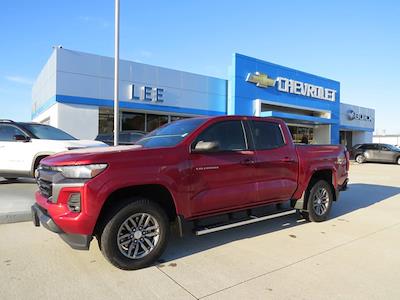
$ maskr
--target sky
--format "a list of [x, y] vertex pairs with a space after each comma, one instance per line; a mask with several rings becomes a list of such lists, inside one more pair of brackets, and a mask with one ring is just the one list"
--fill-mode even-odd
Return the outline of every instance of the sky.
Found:
[[[145, 1], [121, 0], [120, 33], [120, 58], [227, 79], [228, 67], [231, 63], [232, 54], [236, 52], [339, 81], [341, 85], [341, 102], [375, 108], [377, 133], [400, 133], [400, 29], [400, 1], [367, 1], [317, 1], [313, 0], [261, 1], [206, 0], [198, 1]], [[68, 49], [110, 56], [114, 55], [114, 0], [0, 0], [0, 117], [22, 121], [31, 120], [32, 85], [56, 44]]]

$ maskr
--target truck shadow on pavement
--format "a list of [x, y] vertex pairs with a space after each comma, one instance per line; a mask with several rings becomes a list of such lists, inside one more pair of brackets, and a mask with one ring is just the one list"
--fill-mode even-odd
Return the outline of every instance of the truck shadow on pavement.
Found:
[[1, 177], [0, 178], [0, 185], [13, 184], [24, 184], [28, 183], [35, 184], [36, 182], [37, 181], [33, 178], [26, 178], [10, 179], [8, 180]]
[[[302, 225], [308, 223], [298, 214], [294, 214], [270, 220], [243, 226], [201, 236], [196, 236], [191, 232], [191, 228], [186, 228], [184, 238], [179, 238], [176, 233], [172, 236], [168, 246], [158, 263], [163, 263], [184, 257], [232, 242], [243, 239], [256, 237], [262, 235]], [[362, 209], [400, 194], [400, 187], [387, 186], [370, 184], [354, 183], [356, 184], [349, 184], [349, 189], [341, 194], [339, 200], [333, 204], [329, 220], [334, 219], [357, 210]]]

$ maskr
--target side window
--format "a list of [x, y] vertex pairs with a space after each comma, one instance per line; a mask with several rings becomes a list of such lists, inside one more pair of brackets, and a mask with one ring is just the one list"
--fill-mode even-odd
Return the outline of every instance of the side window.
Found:
[[23, 132], [14, 126], [6, 124], [0, 124], [0, 141], [14, 141], [14, 136], [17, 135], [25, 135]]
[[385, 151], [389, 151], [390, 150], [387, 146], [383, 145], [379, 145], [380, 150]]
[[219, 147], [219, 151], [233, 151], [246, 150], [247, 148], [242, 122], [234, 120], [235, 121], [223, 121], [212, 125], [206, 129], [201, 133], [193, 144], [194, 145], [201, 141], [204, 142], [217, 142]]
[[277, 148], [282, 146], [285, 144], [279, 124], [263, 121], [252, 121], [252, 130], [254, 142], [256, 150], [271, 149]]
[[361, 149], [366, 150], [378, 150], [377, 146], [374, 144], [367, 144]]

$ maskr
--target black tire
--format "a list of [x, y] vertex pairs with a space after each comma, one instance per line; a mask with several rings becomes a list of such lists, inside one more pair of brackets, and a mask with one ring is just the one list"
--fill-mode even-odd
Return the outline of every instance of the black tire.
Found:
[[[128, 203], [120, 209], [108, 220], [100, 237], [101, 250], [106, 259], [112, 264], [117, 267], [124, 270], [133, 270], [143, 268], [151, 265], [159, 258], [166, 248], [170, 231], [168, 218], [165, 212], [159, 205], [144, 198], [135, 198], [129, 203]], [[131, 221], [132, 217], [137, 226], [142, 215], [151, 216], [153, 219], [149, 223], [147, 228], [154, 227], [158, 224], [158, 232], [157, 239], [153, 236], [149, 238], [142, 234], [146, 228], [139, 229], [139, 226], [135, 227]], [[141, 249], [143, 257], [132, 258], [127, 256], [138, 255], [140, 250], [136, 252], [137, 247]], [[146, 252], [144, 247], [152, 248], [146, 241], [154, 242], [154, 248]], [[118, 236], [125, 236], [130, 234], [130, 236], [120, 240]], [[137, 232], [141, 236], [135, 236]], [[127, 228], [131, 228], [130, 232]], [[138, 230], [134, 232], [134, 228]]]
[[363, 154], [360, 154], [355, 157], [355, 161], [359, 164], [361, 164], [365, 162], [366, 160]]
[[333, 194], [332, 187], [329, 183], [324, 180], [317, 180], [312, 186], [308, 193], [307, 202], [307, 208], [306, 219], [313, 222], [321, 222], [327, 219], [331, 209], [333, 202]]
[[399, 156], [396, 161], [399, 166], [400, 164], [400, 156]]

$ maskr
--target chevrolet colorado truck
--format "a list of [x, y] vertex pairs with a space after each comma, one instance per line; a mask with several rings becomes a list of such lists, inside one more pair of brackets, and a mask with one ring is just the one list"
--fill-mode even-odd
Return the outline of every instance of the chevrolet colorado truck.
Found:
[[50, 156], [42, 160], [36, 176], [40, 191], [36, 191], [36, 202], [32, 207], [34, 225], [44, 227], [60, 235], [74, 249], [88, 249], [93, 236], [97, 238], [102, 253], [116, 267], [128, 270], [149, 266], [158, 259], [166, 247], [169, 237], [171, 225], [175, 225], [182, 234], [183, 223], [199, 223], [210, 217], [223, 214], [230, 215], [240, 211], [249, 212], [249, 218], [238, 222], [229, 222], [221, 226], [208, 226], [196, 230], [197, 235], [266, 219], [271, 216], [258, 217], [250, 216], [252, 208], [288, 202], [308, 220], [318, 222], [326, 220], [334, 202], [347, 185], [349, 164], [348, 151], [341, 145], [294, 145], [287, 125], [280, 119], [237, 116], [222, 116], [185, 119], [168, 124], [152, 132], [138, 141], [136, 145], [74, 150]]

